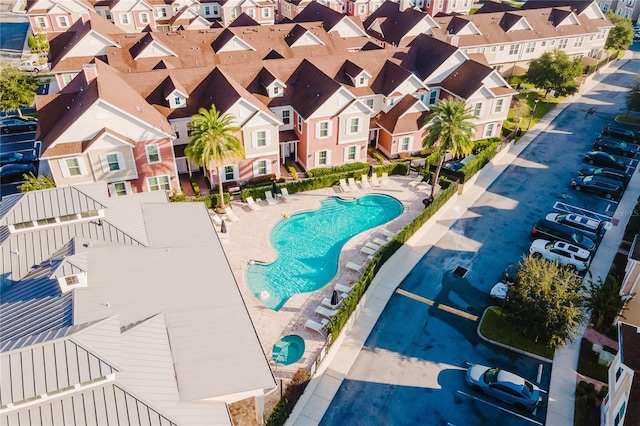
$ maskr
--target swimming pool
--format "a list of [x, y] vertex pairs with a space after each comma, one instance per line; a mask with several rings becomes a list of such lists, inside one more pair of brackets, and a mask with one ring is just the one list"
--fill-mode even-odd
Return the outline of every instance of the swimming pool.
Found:
[[274, 225], [270, 235], [271, 243], [278, 256], [274, 262], [266, 264], [257, 262], [248, 266], [247, 273], [247, 281], [249, 289], [260, 302], [272, 309], [279, 310], [290, 297], [296, 294], [317, 290], [330, 282], [337, 273], [339, 255], [345, 243], [354, 236], [366, 230], [383, 224], [399, 216], [403, 211], [403, 205], [396, 199], [387, 195], [373, 194], [354, 199], [342, 199], [338, 197], [329, 197], [321, 201], [321, 207], [317, 210], [297, 213], [282, 219]]

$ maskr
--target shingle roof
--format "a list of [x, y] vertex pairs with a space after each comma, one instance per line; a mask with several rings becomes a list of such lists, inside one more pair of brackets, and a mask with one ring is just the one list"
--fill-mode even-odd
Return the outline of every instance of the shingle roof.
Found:
[[[406, 95], [386, 113], [382, 112], [378, 121], [378, 125], [392, 134], [400, 134], [421, 131], [425, 126], [425, 119], [429, 114], [428, 109], [420, 105], [420, 101], [411, 95]], [[412, 109], [415, 111], [407, 112]]]
[[230, 22], [229, 27], [243, 27], [260, 26], [260, 24], [252, 18], [245, 13], [243, 11], [231, 24]]
[[411, 77], [412, 73], [405, 68], [391, 61], [387, 60], [379, 74], [375, 77], [370, 86], [373, 92], [382, 94], [388, 96], [394, 93], [401, 84]]
[[[363, 25], [367, 32], [374, 37], [383, 39], [387, 42], [398, 46], [404, 36], [427, 16], [422, 12], [410, 8], [400, 12], [399, 4], [392, 1], [386, 1], [381, 4], [379, 8], [370, 15], [363, 23]], [[372, 26], [375, 22], [382, 29], [382, 35], [372, 30]]]
[[285, 83], [294, 90], [294, 94], [291, 100], [292, 107], [305, 119], [309, 117], [335, 93], [340, 89], [341, 85], [331, 78], [310, 62], [305, 59], [295, 71], [289, 80]]
[[493, 71], [490, 67], [471, 60], [467, 60], [459, 67], [442, 81], [441, 86], [447, 91], [464, 99], [468, 98], [480, 89], [483, 85], [483, 79]]

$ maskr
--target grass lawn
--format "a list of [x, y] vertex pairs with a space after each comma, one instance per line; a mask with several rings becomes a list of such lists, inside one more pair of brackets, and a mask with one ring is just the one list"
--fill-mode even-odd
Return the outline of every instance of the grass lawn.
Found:
[[[608, 379], [607, 375], [608, 367], [605, 367], [598, 364], [598, 356], [592, 349], [592, 342], [584, 338], [582, 338], [578, 363], [577, 371], [581, 374], [603, 382], [607, 383]], [[612, 348], [604, 348], [609, 352], [614, 352]]]
[[510, 323], [506, 320], [500, 309], [496, 307], [491, 307], [487, 312], [480, 326], [480, 331], [483, 336], [489, 339], [521, 350], [541, 356], [548, 359], [553, 359], [554, 355], [554, 350], [544, 345], [536, 343], [522, 336], [512, 328]]
[[622, 115], [618, 115], [615, 119], [615, 121], [623, 123], [635, 125], [640, 126], [640, 118], [633, 116]]
[[[533, 111], [534, 105], [536, 110], [532, 120], [530, 115], [523, 117], [519, 124], [520, 128], [524, 131], [528, 130], [529, 126], [533, 126], [552, 109], [565, 98], [563, 97], [544, 97], [542, 92], [540, 92], [533, 90], [531, 85], [521, 83], [521, 87], [531, 89], [530, 91], [526, 91], [515, 96], [515, 98], [526, 102], [529, 107], [529, 112]], [[502, 126], [512, 131], [516, 126], [516, 124], [513, 120], [513, 110], [510, 110], [507, 119]], [[538, 100], [538, 103], [536, 107], [536, 100]]]

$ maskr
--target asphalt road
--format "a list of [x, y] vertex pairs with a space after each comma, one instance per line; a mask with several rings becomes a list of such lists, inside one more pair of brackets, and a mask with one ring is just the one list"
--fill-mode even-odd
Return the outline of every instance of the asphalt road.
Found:
[[[470, 362], [504, 368], [522, 376], [548, 390], [551, 365], [497, 348], [480, 340], [476, 334], [477, 318], [490, 302], [488, 293], [508, 263], [517, 261], [529, 250], [531, 227], [549, 212], [561, 210], [583, 211], [601, 218], [617, 219], [630, 212], [615, 212], [616, 202], [572, 190], [568, 183], [583, 165], [582, 159], [605, 124], [624, 111], [624, 94], [640, 69], [638, 60], [627, 62], [617, 73], [610, 75], [589, 93], [569, 105], [548, 128], [527, 147], [520, 156], [492, 185], [406, 277], [390, 300], [322, 420], [321, 425], [465, 425], [539, 425], [545, 422], [547, 398], [533, 415], [467, 389], [464, 385], [464, 371]], [[455, 277], [452, 272], [458, 265], [469, 270], [463, 278]], [[586, 114], [587, 110], [595, 107], [595, 114]], [[629, 171], [639, 162], [632, 160]]]
[[[4, 153], [9, 152], [16, 152], [33, 153], [35, 149], [34, 143], [35, 141], [35, 132], [26, 132], [22, 133], [0, 134], [0, 151]], [[3, 196], [17, 193], [20, 191], [16, 187], [23, 182], [13, 182], [5, 183], [4, 181], [0, 183], [0, 196]]]

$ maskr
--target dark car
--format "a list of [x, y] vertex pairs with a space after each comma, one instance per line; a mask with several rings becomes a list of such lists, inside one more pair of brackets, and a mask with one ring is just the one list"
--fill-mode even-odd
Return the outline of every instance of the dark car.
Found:
[[594, 251], [596, 248], [596, 242], [598, 240], [598, 236], [589, 232], [577, 230], [571, 227], [558, 223], [542, 219], [536, 223], [531, 232], [532, 237], [536, 239], [544, 238], [544, 239], [565, 241], [589, 251]]
[[624, 161], [613, 155], [604, 152], [598, 151], [591, 151], [584, 156], [584, 162], [593, 165], [612, 168], [619, 170], [626, 171], [627, 165]]
[[596, 167], [584, 167], [577, 172], [581, 176], [590, 176], [592, 175], [605, 177], [617, 181], [622, 182], [625, 187], [629, 182], [632, 176], [622, 171], [610, 168]]
[[553, 212], [546, 215], [545, 219], [549, 221], [560, 223], [573, 228], [595, 234], [600, 240], [607, 230], [611, 229], [612, 225], [611, 221], [603, 221], [574, 213], [557, 213]]
[[627, 157], [634, 157], [638, 150], [638, 145], [628, 143], [624, 141], [601, 137], [594, 140], [594, 150], [602, 151], [610, 154], [619, 155]]
[[28, 154], [17, 152], [8, 152], [6, 153], [0, 153], [0, 166], [7, 164], [14, 163], [32, 163], [37, 161], [37, 157], [33, 154]]
[[572, 179], [571, 186], [574, 190], [589, 192], [603, 196], [608, 199], [619, 199], [624, 191], [623, 185], [619, 182], [597, 176], [579, 176]]
[[11, 133], [15, 133], [31, 131], [35, 131], [37, 127], [37, 119], [28, 117], [10, 116], [6, 117], [0, 118], [0, 132], [4, 134]]
[[628, 142], [633, 143], [640, 143], [640, 136], [635, 131], [617, 123], [607, 124], [603, 129], [602, 133], [604, 136], [608, 136]]
[[31, 173], [35, 175], [37, 174], [37, 170], [36, 166], [32, 163], [27, 164], [23, 163], [12, 163], [0, 166], [0, 181], [4, 184], [6, 183], [24, 181], [23, 175]]

